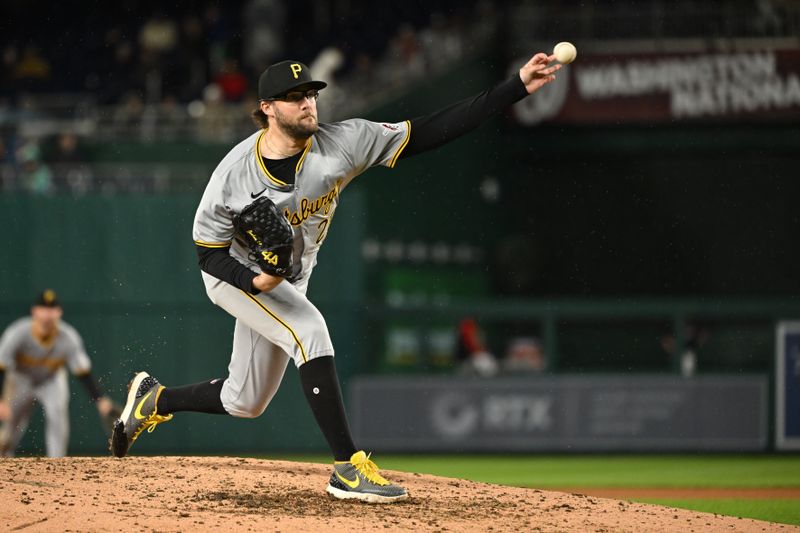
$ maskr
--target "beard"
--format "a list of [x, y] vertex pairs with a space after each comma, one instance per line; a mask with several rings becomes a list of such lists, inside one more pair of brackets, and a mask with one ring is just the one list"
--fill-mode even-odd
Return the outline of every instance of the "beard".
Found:
[[[298, 118], [294, 121], [287, 119], [279, 110], [276, 105], [274, 109], [276, 124], [279, 128], [289, 136], [298, 140], [306, 140], [319, 130], [318, 125], [317, 117], [310, 112]], [[313, 121], [306, 120], [307, 117], [311, 117]]]

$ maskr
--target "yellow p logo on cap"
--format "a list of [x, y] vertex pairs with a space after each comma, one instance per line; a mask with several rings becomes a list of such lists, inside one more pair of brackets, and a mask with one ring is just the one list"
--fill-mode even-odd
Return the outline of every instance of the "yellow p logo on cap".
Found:
[[301, 65], [296, 63], [294, 63], [290, 65], [290, 67], [293, 73], [294, 78], [298, 80], [298, 76], [302, 69]]

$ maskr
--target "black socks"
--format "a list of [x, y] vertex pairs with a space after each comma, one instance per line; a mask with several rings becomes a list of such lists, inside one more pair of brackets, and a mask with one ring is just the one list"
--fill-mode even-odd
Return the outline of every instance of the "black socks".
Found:
[[[345, 411], [339, 382], [334, 363], [334, 356], [323, 356], [312, 360], [300, 366], [299, 371], [302, 388], [319, 427], [328, 443], [336, 461], [348, 461], [357, 450], [354, 445]], [[186, 386], [165, 388], [160, 394], [157, 405], [158, 414], [163, 415], [183, 411], [199, 412], [215, 414], [227, 414], [221, 402], [220, 395], [224, 380], [216, 379]]]
[[356, 451], [345, 412], [339, 382], [335, 368], [333, 356], [325, 356], [313, 359], [299, 367], [299, 371], [302, 387], [309, 405], [319, 426], [329, 445], [336, 461], [348, 461]]
[[164, 388], [158, 399], [157, 408], [158, 414], [163, 415], [181, 411], [187, 411], [217, 414], [229, 414], [225, 411], [220, 398], [220, 393], [224, 382], [222, 378], [185, 386]]

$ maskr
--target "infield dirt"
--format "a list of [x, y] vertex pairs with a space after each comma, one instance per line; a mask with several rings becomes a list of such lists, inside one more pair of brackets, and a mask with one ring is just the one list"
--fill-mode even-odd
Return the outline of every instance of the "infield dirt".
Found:
[[109, 531], [132, 530], [157, 531], [463, 531], [629, 532], [651, 531], [688, 532], [723, 531], [727, 532], [800, 531], [792, 526], [575, 494], [500, 486], [456, 479], [388, 471], [383, 474], [408, 488], [410, 499], [390, 505], [373, 505], [333, 500], [324, 491], [332, 469], [327, 465], [238, 458], [198, 457], [131, 457], [123, 459], [86, 457], [57, 459], [33, 458], [0, 459], [0, 531]]

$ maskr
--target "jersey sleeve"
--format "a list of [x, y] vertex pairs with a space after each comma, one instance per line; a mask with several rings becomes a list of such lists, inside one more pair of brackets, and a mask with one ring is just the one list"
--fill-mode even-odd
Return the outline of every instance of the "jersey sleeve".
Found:
[[66, 326], [61, 329], [68, 341], [68, 347], [66, 357], [67, 365], [71, 373], [75, 375], [80, 375], [85, 374], [91, 371], [91, 361], [85, 349], [82, 337], [75, 329], [70, 326]]
[[410, 136], [410, 120], [398, 123], [381, 123], [360, 119], [353, 119], [341, 122], [342, 129], [340, 138], [349, 153], [349, 157], [357, 174], [365, 171], [372, 166], [380, 165], [393, 168], [402, 152], [408, 143]]
[[16, 323], [11, 325], [5, 330], [0, 338], [0, 369], [5, 370], [13, 370], [15, 367], [15, 353], [18, 349], [20, 338], [18, 323]]
[[193, 238], [196, 245], [206, 248], [225, 248], [231, 245], [234, 233], [232, 215], [224, 202], [228, 196], [225, 185], [225, 181], [219, 174], [214, 174], [206, 187], [195, 215], [193, 226]]

